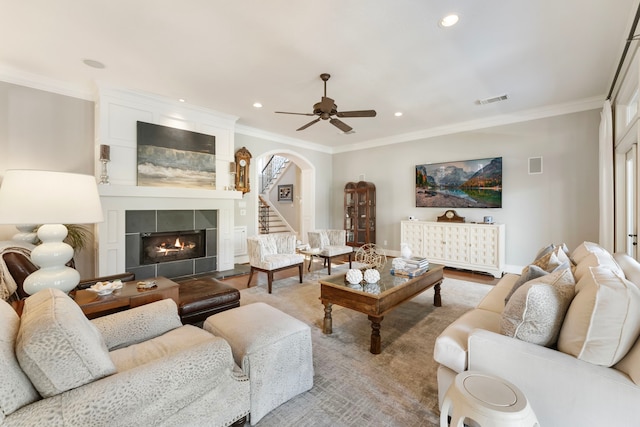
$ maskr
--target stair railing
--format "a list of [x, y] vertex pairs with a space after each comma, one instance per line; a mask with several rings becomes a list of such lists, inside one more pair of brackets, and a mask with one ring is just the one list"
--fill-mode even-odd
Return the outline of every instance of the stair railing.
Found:
[[269, 187], [272, 182], [276, 179], [278, 175], [285, 166], [288, 161], [288, 159], [284, 157], [276, 155], [273, 155], [269, 160], [263, 169], [260, 175], [260, 194], [264, 194]]

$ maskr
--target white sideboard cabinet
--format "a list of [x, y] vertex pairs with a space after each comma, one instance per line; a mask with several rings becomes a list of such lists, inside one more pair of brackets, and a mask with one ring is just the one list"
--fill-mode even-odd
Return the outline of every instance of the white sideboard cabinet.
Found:
[[490, 273], [495, 277], [500, 278], [504, 272], [505, 256], [505, 224], [454, 223], [421, 221], [401, 221], [401, 242], [408, 244], [414, 256], [426, 257], [429, 261], [447, 266]]

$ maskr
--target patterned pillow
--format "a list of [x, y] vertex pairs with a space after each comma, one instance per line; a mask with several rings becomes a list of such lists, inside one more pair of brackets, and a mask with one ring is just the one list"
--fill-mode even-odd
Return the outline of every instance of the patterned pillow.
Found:
[[115, 373], [115, 368], [102, 337], [95, 326], [87, 319], [77, 304], [62, 291], [49, 288], [40, 291], [26, 299], [17, 338], [15, 352], [20, 365], [42, 397], [49, 397], [94, 381], [105, 376]]
[[41, 398], [21, 368], [16, 357], [14, 349], [20, 323], [20, 319], [13, 308], [6, 301], [0, 301], [0, 340], [0, 363], [2, 367], [0, 370], [0, 410], [4, 415], [8, 415], [25, 405], [29, 404]]
[[527, 342], [545, 346], [553, 346], [556, 342], [568, 307], [574, 296], [575, 283], [570, 269], [561, 269], [561, 270], [527, 282], [517, 290], [509, 300], [502, 314], [501, 323], [501, 333]]
[[612, 366], [623, 358], [633, 345], [640, 334], [640, 289], [632, 283], [617, 274], [607, 267], [590, 267], [589, 271], [578, 283], [576, 287], [577, 293], [569, 308], [559, 336], [558, 349], [577, 358], [597, 365]]
[[525, 267], [524, 268], [520, 276], [513, 286], [511, 290], [505, 298], [505, 306], [509, 300], [516, 290], [529, 281], [549, 274], [549, 273], [540, 267], [536, 265], [530, 265]]

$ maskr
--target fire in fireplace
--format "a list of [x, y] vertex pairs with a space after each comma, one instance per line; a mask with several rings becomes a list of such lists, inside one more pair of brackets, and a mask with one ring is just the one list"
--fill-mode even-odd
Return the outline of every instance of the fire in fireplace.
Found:
[[205, 230], [194, 230], [192, 231], [140, 233], [141, 241], [141, 263], [142, 265], [205, 257], [206, 235]]

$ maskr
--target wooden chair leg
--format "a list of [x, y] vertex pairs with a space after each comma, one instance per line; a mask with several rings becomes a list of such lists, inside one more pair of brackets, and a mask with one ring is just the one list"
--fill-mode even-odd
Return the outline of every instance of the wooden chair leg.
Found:
[[303, 264], [299, 264], [299, 282], [302, 283], [303, 283]]
[[327, 257], [329, 258], [326, 258], [326, 261], [328, 265], [328, 275], [331, 275], [331, 257]]
[[272, 292], [273, 273], [273, 272], [274, 271], [269, 271], [268, 274], [268, 293], [271, 294]]
[[253, 267], [251, 267], [250, 271], [249, 280], [248, 278], [247, 288], [249, 288], [251, 283], [252, 278], [254, 271]]
[[351, 252], [348, 254], [349, 268], [350, 270], [352, 267], [352, 256], [353, 252]]

